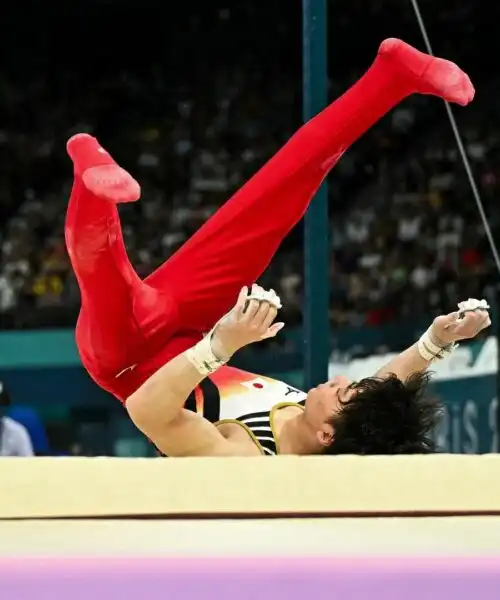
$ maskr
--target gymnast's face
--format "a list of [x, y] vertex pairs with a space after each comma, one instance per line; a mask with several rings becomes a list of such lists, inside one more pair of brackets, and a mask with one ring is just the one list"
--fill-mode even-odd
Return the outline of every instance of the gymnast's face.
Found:
[[333, 440], [333, 428], [331, 424], [332, 418], [338, 414], [340, 407], [351, 399], [355, 392], [352, 386], [352, 382], [343, 376], [337, 376], [337, 377], [310, 390], [306, 398], [304, 415], [308, 424], [316, 433], [319, 440], [323, 445], [327, 446], [331, 444]]

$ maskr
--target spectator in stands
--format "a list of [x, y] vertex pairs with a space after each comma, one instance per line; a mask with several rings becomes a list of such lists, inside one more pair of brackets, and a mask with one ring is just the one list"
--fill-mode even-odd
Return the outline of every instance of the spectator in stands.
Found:
[[[76, 130], [98, 133], [106, 147], [141, 180], [144, 195], [140, 204], [122, 209], [122, 218], [128, 252], [138, 272], [145, 277], [179, 247], [235, 189], [271, 155], [299, 122], [300, 2], [284, 16], [279, 0], [263, 4], [233, 1], [229, 7], [213, 0], [194, 10], [179, 5], [175, 24], [159, 23], [158, 39], [171, 39], [176, 53], [154, 44], [154, 32], [129, 58], [118, 34], [106, 31], [106, 48], [118, 44], [124, 54], [113, 51], [113, 63], [105, 59], [107, 50], [97, 42], [86, 50], [85, 63], [74, 57], [65, 64], [57, 43], [52, 50], [47, 40], [57, 40], [59, 23], [47, 14], [31, 18], [39, 25], [29, 46], [41, 48], [36, 58], [57, 66], [41, 70], [32, 53], [20, 47], [5, 63], [0, 79], [0, 110], [4, 116], [0, 132], [0, 210], [5, 224], [0, 241], [0, 328], [74, 326], [79, 302], [77, 287], [61, 249], [63, 219], [71, 174], [64, 152], [64, 141]], [[329, 186], [332, 223], [332, 280], [331, 323], [337, 327], [387, 324], [450, 311], [456, 296], [492, 297], [496, 278], [483, 231], [470, 198], [454, 140], [441, 108], [418, 97], [406, 102], [367, 139], [353, 148], [342, 160]], [[437, 27], [446, 27], [447, 35], [443, 53], [459, 59], [461, 51], [474, 66], [473, 74], [480, 92], [460, 123], [495, 235], [500, 238], [500, 206], [497, 201], [500, 177], [500, 111], [496, 102], [498, 85], [491, 71], [480, 73], [482, 45], [475, 43], [484, 23], [492, 23], [500, 5], [443, 0], [430, 11]], [[375, 36], [353, 48], [350, 41], [361, 4], [356, 0], [330, 7], [337, 31], [330, 43], [350, 47], [349, 57], [332, 62], [331, 96], [339, 95], [362, 69], [390, 19], [397, 19], [399, 36], [414, 29], [414, 15], [393, 0], [378, 0], [361, 5]], [[288, 325], [300, 323], [302, 296], [301, 238], [299, 234], [290, 238], [269, 269], [268, 280], [280, 283]], [[77, 17], [83, 37], [106, 20], [106, 5], [89, 2]], [[136, 6], [123, 4], [120, 18], [134, 23], [142, 17]]]
[[9, 417], [5, 416], [6, 409], [11, 403], [9, 394], [4, 384], [0, 381], [0, 457], [29, 457], [34, 455], [32, 444], [28, 432], [24, 426]]

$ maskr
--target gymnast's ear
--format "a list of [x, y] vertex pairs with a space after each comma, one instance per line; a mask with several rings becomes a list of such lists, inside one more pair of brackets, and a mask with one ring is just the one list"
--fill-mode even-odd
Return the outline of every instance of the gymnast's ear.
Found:
[[317, 438], [321, 445], [325, 447], [329, 446], [333, 443], [334, 433], [333, 426], [329, 423], [324, 423], [321, 428], [317, 433]]

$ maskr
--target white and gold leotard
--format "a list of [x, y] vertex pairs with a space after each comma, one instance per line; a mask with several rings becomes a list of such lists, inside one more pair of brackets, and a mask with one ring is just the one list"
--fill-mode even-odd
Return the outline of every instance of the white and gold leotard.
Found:
[[186, 407], [200, 414], [210, 421], [217, 425], [231, 423], [237, 424], [245, 429], [263, 455], [275, 455], [279, 453], [276, 442], [274, 431], [274, 416], [277, 410], [290, 406], [303, 406], [306, 398], [305, 393], [281, 381], [243, 371], [230, 367], [223, 367], [198, 387], [187, 402]]

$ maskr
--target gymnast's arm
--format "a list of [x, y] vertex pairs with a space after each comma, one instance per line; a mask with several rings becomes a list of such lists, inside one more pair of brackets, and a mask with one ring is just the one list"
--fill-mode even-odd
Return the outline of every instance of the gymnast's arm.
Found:
[[154, 374], [135, 392], [126, 400], [126, 407], [131, 418], [135, 424], [156, 446], [161, 452], [168, 456], [227, 456], [240, 454], [245, 447], [240, 448], [235, 444], [224, 438], [214, 425], [199, 415], [183, 408], [188, 396], [204, 378], [187, 357], [185, 352], [163, 366]]
[[195, 346], [171, 360], [157, 371], [135, 392], [126, 400], [126, 408], [135, 425], [167, 456], [234, 456], [247, 454], [252, 450], [225, 438], [212, 423], [192, 412], [184, 409], [185, 403], [190, 394], [209, 373], [226, 362], [238, 350], [244, 346], [274, 336], [281, 328], [282, 324], [273, 324], [278, 309], [267, 301], [248, 300], [248, 290], [243, 288], [235, 308], [219, 322], [211, 334]]
[[423, 335], [418, 342], [414, 344], [393, 359], [374, 375], [381, 378], [396, 375], [401, 381], [405, 381], [413, 374], [426, 370], [433, 360], [440, 357], [443, 351], [445, 356], [457, 341], [475, 337], [481, 331], [489, 326], [491, 322], [487, 307], [463, 313], [463, 316], [456, 312], [440, 316], [435, 319], [430, 327]]

